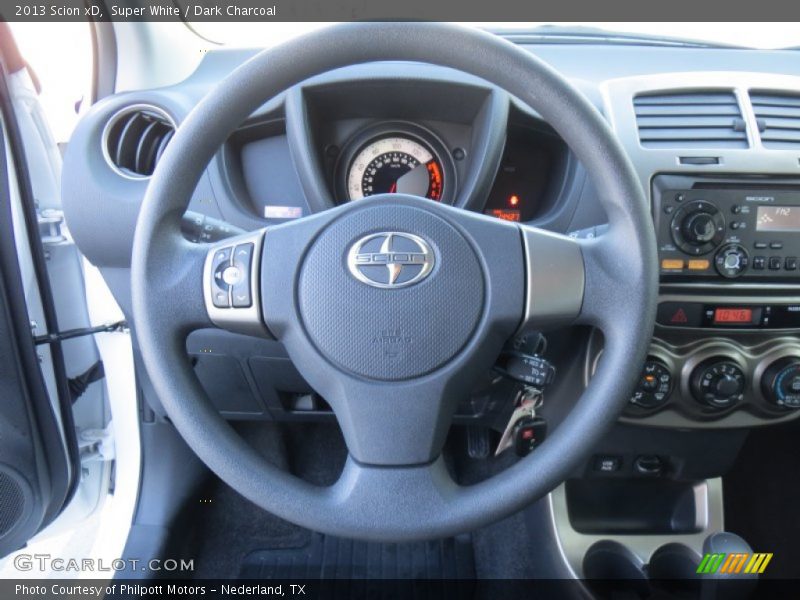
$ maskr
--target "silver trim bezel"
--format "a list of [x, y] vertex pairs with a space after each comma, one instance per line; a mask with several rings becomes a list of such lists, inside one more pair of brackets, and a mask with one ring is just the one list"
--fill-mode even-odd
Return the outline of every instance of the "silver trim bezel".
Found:
[[[269, 337], [269, 332], [262, 319], [262, 300], [260, 291], [261, 255], [266, 228], [257, 231], [226, 239], [209, 246], [203, 269], [203, 293], [206, 309], [211, 320], [215, 325], [223, 329], [243, 334]], [[213, 285], [211, 270], [215, 253], [222, 248], [233, 247], [247, 243], [254, 243], [250, 277], [252, 304], [247, 308], [219, 308], [214, 305], [212, 293]]]
[[566, 486], [562, 484], [550, 493], [549, 498], [556, 532], [561, 552], [570, 567], [579, 577], [583, 577], [582, 562], [587, 550], [596, 542], [604, 540], [616, 541], [630, 549], [644, 564], [648, 563], [653, 553], [661, 546], [668, 543], [678, 542], [687, 546], [702, 556], [703, 543], [709, 535], [724, 530], [724, 511], [721, 477], [695, 483], [694, 488], [696, 521], [697, 531], [692, 533], [648, 534], [585, 534], [577, 532], [572, 526], [569, 516], [566, 498]]
[[113, 162], [108, 150], [108, 143], [111, 129], [123, 117], [135, 112], [152, 112], [164, 117], [176, 132], [178, 127], [176, 122], [172, 115], [163, 108], [154, 104], [144, 103], [136, 103], [117, 110], [106, 120], [101, 136], [101, 149], [103, 157], [107, 165], [118, 175], [126, 179], [137, 181], [142, 181], [150, 179], [152, 175], [141, 175], [124, 171]]

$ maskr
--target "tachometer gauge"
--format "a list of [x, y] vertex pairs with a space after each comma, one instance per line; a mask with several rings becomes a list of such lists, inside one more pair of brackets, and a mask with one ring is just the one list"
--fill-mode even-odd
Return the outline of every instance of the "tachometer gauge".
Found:
[[441, 160], [430, 147], [412, 137], [398, 134], [375, 138], [357, 151], [348, 168], [346, 178], [346, 187], [349, 200], [356, 200], [377, 194], [388, 193], [404, 193], [441, 201], [445, 186], [445, 170]]

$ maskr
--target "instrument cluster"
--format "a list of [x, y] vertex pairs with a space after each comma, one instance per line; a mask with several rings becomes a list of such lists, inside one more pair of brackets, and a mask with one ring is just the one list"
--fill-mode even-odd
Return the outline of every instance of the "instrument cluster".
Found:
[[[400, 122], [388, 122], [366, 127], [346, 142], [335, 167], [334, 176], [337, 202], [355, 201], [378, 194], [404, 193], [456, 205], [459, 189], [459, 165], [467, 156], [469, 149], [458, 146], [451, 148], [433, 131], [415, 124]], [[524, 128], [511, 128], [508, 133], [502, 158], [492, 187], [483, 207], [483, 213], [497, 218], [518, 222], [530, 221], [537, 216], [547, 191], [557, 154], [540, 136]]]
[[405, 123], [386, 123], [363, 130], [349, 141], [339, 159], [336, 171], [339, 186], [338, 195], [340, 201], [354, 201], [378, 194], [403, 193], [427, 198], [434, 201], [452, 203], [457, 184], [453, 158], [439, 138], [425, 128]]

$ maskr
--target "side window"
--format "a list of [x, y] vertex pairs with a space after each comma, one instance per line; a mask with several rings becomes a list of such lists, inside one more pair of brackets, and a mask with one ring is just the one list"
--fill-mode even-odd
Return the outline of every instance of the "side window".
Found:
[[32, 70], [34, 82], [41, 88], [38, 98], [42, 111], [49, 125], [56, 143], [63, 144], [67, 142], [78, 120], [81, 106], [85, 109], [90, 99], [93, 66], [90, 24], [83, 22], [45, 23], [28, 23], [19, 22], [9, 24], [21, 54]]

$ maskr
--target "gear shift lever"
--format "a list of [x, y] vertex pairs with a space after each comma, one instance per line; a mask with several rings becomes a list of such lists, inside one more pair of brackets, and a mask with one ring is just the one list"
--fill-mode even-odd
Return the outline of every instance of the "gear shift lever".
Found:
[[[701, 586], [701, 600], [730, 599], [734, 600], [746, 598], [752, 594], [757, 584], [757, 574], [740, 572], [736, 573], [721, 573], [718, 569], [716, 573], [699, 575], [702, 579]], [[753, 550], [745, 540], [736, 534], [725, 532], [718, 532], [708, 536], [703, 545], [703, 552], [707, 554], [752, 554]]]

